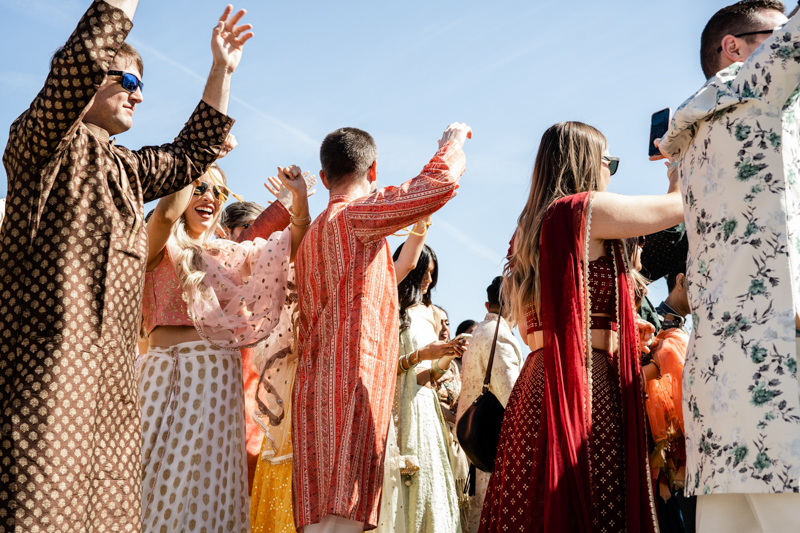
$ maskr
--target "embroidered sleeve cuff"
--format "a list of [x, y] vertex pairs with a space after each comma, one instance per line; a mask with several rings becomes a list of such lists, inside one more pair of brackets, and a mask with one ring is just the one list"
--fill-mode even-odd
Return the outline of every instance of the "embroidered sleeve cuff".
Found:
[[182, 141], [196, 147], [195, 153], [190, 154], [193, 159], [203, 161], [206, 167], [217, 159], [220, 149], [235, 121], [201, 100], [189, 120], [184, 127], [176, 141]]

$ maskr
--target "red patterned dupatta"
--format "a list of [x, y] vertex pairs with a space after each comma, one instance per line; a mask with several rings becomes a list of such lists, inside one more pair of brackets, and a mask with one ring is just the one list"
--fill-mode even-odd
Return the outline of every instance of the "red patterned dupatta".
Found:
[[[591, 504], [593, 500], [600, 501], [604, 487], [593, 484], [589, 436], [592, 432], [591, 386], [592, 382], [588, 278], [588, 231], [591, 224], [591, 193], [581, 193], [558, 200], [548, 211], [542, 226], [540, 239], [541, 299], [544, 339], [544, 393], [536, 448], [541, 456], [534, 458], [534, 479], [544, 479], [543, 497], [528, 512], [544, 515], [544, 531], [574, 532], [592, 532], [597, 506]], [[651, 497], [643, 396], [631, 284], [624, 265], [619, 243], [614, 244], [614, 254], [617, 267], [618, 311], [620, 349], [614, 360], [620, 377], [623, 432], [625, 454], [627, 531], [651, 532], [656, 530], [656, 516]]]

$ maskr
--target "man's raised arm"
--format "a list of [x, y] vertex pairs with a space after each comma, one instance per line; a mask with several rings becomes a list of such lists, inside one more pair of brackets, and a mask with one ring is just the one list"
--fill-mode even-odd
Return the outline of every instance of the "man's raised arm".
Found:
[[[106, 73], [132, 26], [126, 11], [120, 10], [111, 3], [95, 0], [86, 12], [64, 46], [55, 53], [45, 85], [33, 101], [31, 105], [11, 126], [7, 151], [15, 152], [22, 162], [41, 168], [48, 162], [64, 139], [69, 138], [73, 134], [92, 99], [106, 77]], [[117, 0], [113, 3], [133, 4], [132, 12], [136, 2], [129, 0]]]
[[228, 5], [213, 31], [211, 45], [213, 57], [213, 63], [203, 95], [203, 100], [219, 112], [226, 114], [229, 101], [231, 75], [239, 64], [244, 43], [255, 35], [251, 32], [252, 24], [236, 25], [247, 12], [243, 9], [230, 18], [233, 7]]
[[439, 150], [418, 176], [397, 187], [393, 186], [382, 188], [369, 196], [349, 204], [347, 208], [347, 217], [354, 230], [354, 234], [363, 242], [371, 242], [385, 237], [435, 212], [456, 195], [459, 179], [465, 170], [465, 156], [462, 147], [467, 138], [471, 138], [471, 129], [464, 124], [456, 123], [448, 127], [439, 143]]
[[209, 166], [217, 157], [234, 121], [227, 116], [231, 76], [240, 62], [244, 43], [253, 36], [250, 24], [236, 26], [246, 12], [241, 10], [231, 17], [234, 8], [229, 4], [212, 32], [211, 46], [213, 62], [202, 100], [187, 124], [173, 143], [159, 147], [146, 147], [134, 152], [142, 182], [145, 202], [160, 198], [181, 189], [204, 173]]

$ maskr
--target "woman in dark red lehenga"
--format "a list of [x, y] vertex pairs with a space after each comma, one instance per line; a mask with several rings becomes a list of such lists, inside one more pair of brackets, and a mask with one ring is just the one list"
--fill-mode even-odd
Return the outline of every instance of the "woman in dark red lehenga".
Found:
[[670, 178], [668, 195], [630, 197], [604, 192], [620, 160], [609, 156], [606, 138], [596, 129], [576, 121], [557, 124], [545, 132], [537, 155], [528, 202], [520, 217], [505, 275], [505, 298], [514, 310], [523, 337], [531, 350], [506, 408], [498, 452], [482, 515], [481, 532], [655, 532], [657, 521], [649, 472], [639, 346], [632, 301], [632, 286], [620, 239], [652, 233], [678, 224], [684, 218], [675, 171]]

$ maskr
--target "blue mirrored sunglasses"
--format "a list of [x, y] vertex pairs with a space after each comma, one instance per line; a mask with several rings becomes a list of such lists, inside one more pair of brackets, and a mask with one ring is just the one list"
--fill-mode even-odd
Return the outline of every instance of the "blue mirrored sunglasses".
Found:
[[122, 78], [121, 84], [123, 88], [131, 93], [135, 93], [137, 89], [143, 90], [143, 82], [136, 76], [134, 74], [116, 70], [111, 70], [106, 74], [116, 76], [121, 76]]

